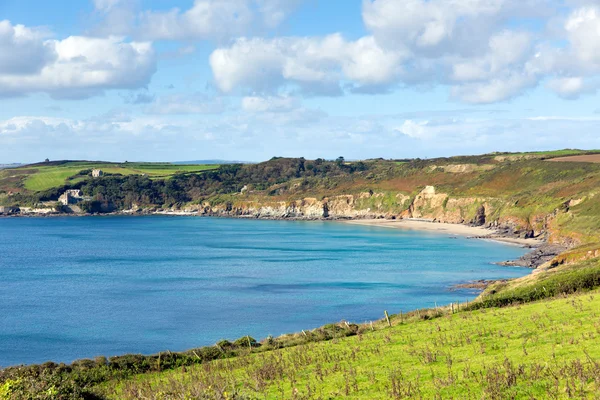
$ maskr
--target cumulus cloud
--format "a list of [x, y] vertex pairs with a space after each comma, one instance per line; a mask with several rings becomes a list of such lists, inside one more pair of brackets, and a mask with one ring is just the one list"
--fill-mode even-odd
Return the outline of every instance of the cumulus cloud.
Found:
[[544, 82], [560, 96], [570, 98], [595, 91], [594, 77], [600, 74], [600, 5], [593, 1], [568, 2], [539, 0], [480, 0], [458, 1], [436, 0], [363, 0], [363, 21], [370, 34], [356, 40], [348, 40], [339, 34], [318, 37], [240, 38], [231, 44], [217, 48], [211, 55], [210, 62], [217, 87], [226, 94], [238, 90], [254, 92], [275, 93], [282, 88], [294, 87], [305, 93], [323, 95], [339, 95], [345, 92], [374, 93], [389, 91], [397, 87], [416, 85], [433, 86], [441, 84], [449, 87], [451, 98], [463, 102], [477, 104], [501, 102], [518, 96]]
[[98, 38], [71, 36], [61, 40], [45, 39], [36, 31], [19, 25], [13, 26], [5, 20], [0, 25], [0, 88], [0, 95], [12, 96], [38, 92], [45, 92], [57, 98], [79, 98], [98, 94], [107, 89], [133, 89], [146, 86], [156, 69], [155, 55], [151, 44], [146, 42], [127, 42], [118, 37]]
[[270, 39], [256, 38], [240, 38], [230, 47], [217, 49], [210, 55], [210, 62], [217, 86], [224, 92], [231, 92], [238, 87], [260, 91], [271, 92], [288, 82], [308, 92], [323, 94], [339, 94], [341, 90], [340, 81], [347, 78], [360, 86], [370, 86], [390, 83], [398, 73], [398, 69], [402, 54], [398, 52], [383, 52], [371, 37], [366, 37], [356, 41], [347, 41], [338, 33], [320, 38], [306, 38], [290, 37]]
[[0, 74], [7, 74], [22, 75], [39, 73], [47, 64], [55, 60], [57, 56], [54, 48], [51, 43], [45, 41], [46, 33], [39, 29], [34, 29], [28, 28], [22, 25], [12, 25], [9, 20], [0, 21]]

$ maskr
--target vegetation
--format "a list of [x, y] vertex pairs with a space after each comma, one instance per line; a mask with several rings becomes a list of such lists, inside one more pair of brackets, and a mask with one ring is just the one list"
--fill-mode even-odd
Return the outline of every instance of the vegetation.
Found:
[[[1, 170], [0, 177], [0, 190], [14, 190], [25, 189], [26, 191], [39, 192], [66, 185], [75, 181], [80, 181], [82, 176], [91, 176], [91, 170], [97, 168], [110, 175], [146, 175], [154, 179], [159, 178], [167, 178], [176, 174], [201, 172], [218, 168], [218, 165], [180, 165], [164, 163], [118, 163], [75, 161], [65, 161], [63, 162], [52, 162], [37, 164], [6, 170]], [[80, 174], [83, 170], [86, 174]]]

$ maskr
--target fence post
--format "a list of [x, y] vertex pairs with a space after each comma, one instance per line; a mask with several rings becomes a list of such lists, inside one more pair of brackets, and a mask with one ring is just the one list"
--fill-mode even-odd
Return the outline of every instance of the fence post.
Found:
[[389, 327], [391, 327], [391, 324], [387, 310], [384, 311], [385, 317], [386, 319]]

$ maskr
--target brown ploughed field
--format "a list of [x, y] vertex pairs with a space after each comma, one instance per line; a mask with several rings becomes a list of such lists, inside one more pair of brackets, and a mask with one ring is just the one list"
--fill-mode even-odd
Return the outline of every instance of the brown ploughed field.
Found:
[[555, 158], [550, 159], [547, 161], [562, 162], [583, 162], [600, 163], [600, 154], [594, 154], [590, 155], [585, 155], [571, 156]]

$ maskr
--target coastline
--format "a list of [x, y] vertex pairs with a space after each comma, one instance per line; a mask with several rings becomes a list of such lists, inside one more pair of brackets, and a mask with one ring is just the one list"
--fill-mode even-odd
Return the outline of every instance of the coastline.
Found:
[[345, 223], [361, 225], [382, 227], [396, 229], [414, 230], [435, 232], [481, 239], [490, 240], [534, 248], [541, 246], [546, 242], [542, 240], [533, 238], [522, 238], [509, 237], [500, 234], [495, 230], [487, 228], [459, 224], [441, 223], [421, 220], [407, 219], [396, 220], [376, 219], [358, 219], [344, 221]]
[[[529, 249], [530, 251], [518, 259], [501, 261], [497, 262], [498, 265], [529, 268], [533, 270], [550, 261], [568, 249], [563, 246], [551, 244], [545, 240], [534, 238], [522, 238], [511, 236], [493, 229], [462, 224], [439, 223], [431, 221], [406, 219], [398, 220], [372, 219], [365, 219], [363, 220], [346, 220], [345, 223], [358, 225], [382, 227], [393, 229], [400, 229], [426, 231], [441, 233], [445, 233], [454, 236], [463, 236], [471, 239], [475, 239], [493, 241], [503, 243], [509, 245], [514, 245]], [[479, 288], [481, 288], [480, 282], [467, 282], [465, 284], [469, 285], [473, 283], [477, 283]], [[487, 281], [485, 287], [494, 282]]]
[[206, 217], [221, 218], [293, 221], [319, 221], [340, 222], [350, 224], [397, 229], [416, 230], [443, 233], [453, 236], [463, 236], [469, 239], [475, 239], [499, 242], [504, 244], [518, 246], [530, 249], [528, 253], [516, 260], [506, 260], [497, 262], [498, 265], [523, 267], [534, 269], [551, 260], [569, 248], [548, 243], [545, 239], [533, 238], [521, 238], [504, 231], [478, 226], [463, 224], [443, 223], [420, 219], [392, 219], [365, 217], [286, 217], [267, 215], [238, 215], [227, 213], [202, 213], [197, 211], [153, 210], [145, 210], [141, 212], [119, 211], [102, 214], [72, 213], [16, 214], [0, 215], [0, 219], [5, 218], [45, 218], [68, 217], [106, 217], [115, 216], [132, 217], [155, 216], [188, 217]]

